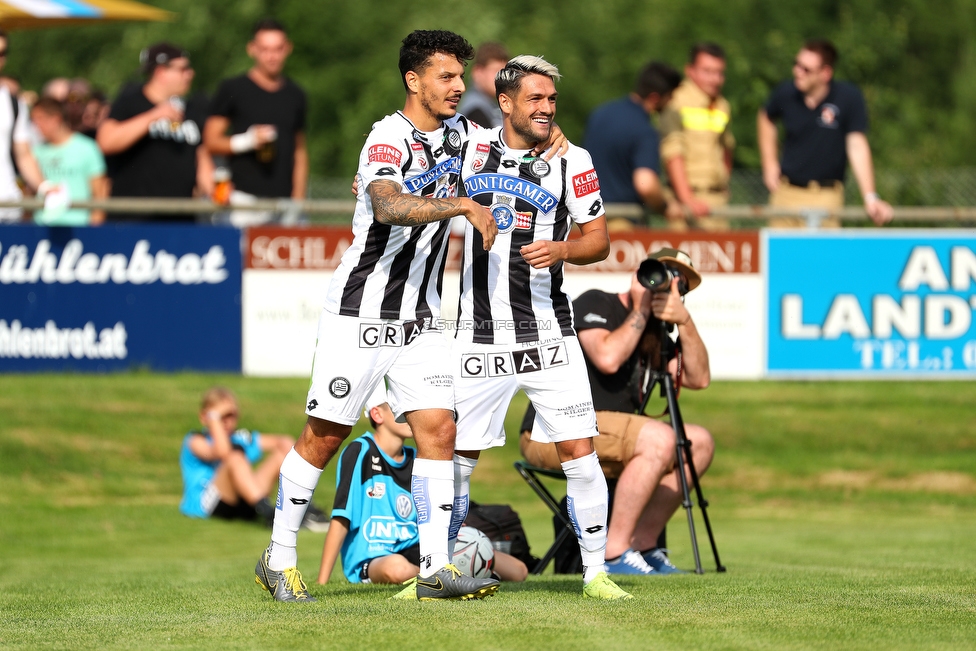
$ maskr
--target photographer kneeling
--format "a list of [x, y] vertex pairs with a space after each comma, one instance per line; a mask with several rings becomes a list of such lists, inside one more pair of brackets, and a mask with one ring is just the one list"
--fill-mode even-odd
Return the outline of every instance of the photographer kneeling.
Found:
[[[606, 553], [608, 572], [623, 574], [664, 574], [680, 572], [657, 545], [658, 537], [681, 503], [682, 495], [675, 467], [676, 434], [668, 424], [637, 413], [643, 405], [642, 387], [647, 369], [658, 369], [662, 350], [667, 357], [667, 367], [679, 388], [704, 389], [710, 382], [708, 353], [681, 296], [699, 285], [702, 280], [686, 253], [666, 247], [648, 256], [665, 264], [672, 277], [669, 288], [652, 292], [633, 275], [629, 292], [615, 294], [597, 290], [587, 291], [574, 301], [575, 326], [586, 360], [600, 435], [592, 439], [605, 474], [617, 480], [610, 520]], [[529, 432], [534, 416], [527, 415], [519, 442], [523, 456], [533, 465], [553, 469], [561, 468], [553, 445], [531, 441]], [[703, 426], [684, 424], [697, 473], [702, 476], [710, 466], [714, 451], [714, 440]], [[677, 344], [668, 337], [661, 343], [661, 320], [670, 332], [677, 327]]]

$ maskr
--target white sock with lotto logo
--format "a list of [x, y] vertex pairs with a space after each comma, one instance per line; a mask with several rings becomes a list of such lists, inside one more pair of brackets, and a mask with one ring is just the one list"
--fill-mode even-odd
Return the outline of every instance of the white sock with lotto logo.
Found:
[[448, 537], [448, 547], [449, 557], [453, 558], [453, 554], [459, 531], [466, 517], [469, 507], [470, 479], [478, 460], [456, 454], [454, 454], [454, 499], [452, 515]]
[[605, 554], [607, 538], [608, 486], [595, 452], [581, 458], [563, 462], [561, 466], [567, 479], [567, 501], [568, 513], [578, 538], [584, 572], [584, 583], [588, 583], [600, 572], [605, 570]]
[[271, 539], [269, 565], [272, 570], [278, 571], [297, 566], [297, 534], [322, 471], [305, 460], [292, 448], [283, 461], [280, 469], [279, 484], [274, 521]]
[[420, 575], [426, 578], [442, 568], [449, 562], [448, 547], [448, 532], [450, 528], [454, 497], [454, 462], [450, 460], [419, 459], [414, 460], [411, 488], [415, 506], [417, 511], [420, 561]]

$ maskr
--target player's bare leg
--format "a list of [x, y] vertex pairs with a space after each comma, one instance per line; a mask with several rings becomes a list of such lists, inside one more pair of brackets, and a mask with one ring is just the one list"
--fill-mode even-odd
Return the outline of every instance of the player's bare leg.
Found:
[[279, 486], [271, 543], [256, 567], [256, 581], [278, 601], [315, 601], [309, 595], [297, 567], [297, 535], [323, 468], [337, 452], [342, 442], [351, 433], [351, 426], [336, 423], [309, 416], [301, 436], [292, 451], [287, 454], [281, 466]]

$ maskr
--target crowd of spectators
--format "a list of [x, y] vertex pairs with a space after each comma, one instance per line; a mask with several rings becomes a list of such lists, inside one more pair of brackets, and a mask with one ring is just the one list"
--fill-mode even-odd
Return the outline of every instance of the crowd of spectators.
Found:
[[[46, 82], [39, 93], [21, 88], [17, 79], [1, 74], [7, 58], [7, 36], [0, 30], [0, 201], [17, 201], [28, 195], [44, 199], [44, 208], [27, 214], [16, 208], [0, 208], [0, 223], [28, 220], [50, 225], [95, 225], [105, 222], [195, 222], [198, 215], [130, 213], [69, 209], [70, 202], [110, 197], [205, 198], [240, 207], [262, 198], [306, 198], [309, 166], [305, 139], [306, 95], [283, 71], [293, 47], [282, 24], [266, 18], [257, 23], [245, 48], [254, 65], [241, 75], [223, 80], [212, 99], [190, 92], [194, 73], [190, 54], [173, 43], [157, 43], [141, 51], [139, 79], [123, 85], [110, 105], [105, 93], [81, 78], [56, 78]], [[588, 118], [583, 146], [591, 153], [607, 203], [637, 204], [645, 217], [610, 220], [611, 231], [647, 223], [648, 215], [663, 214], [668, 229], [728, 230], [729, 222], [712, 212], [728, 202], [734, 140], [731, 107], [721, 94], [725, 79], [725, 51], [716, 42], [694, 44], [682, 74], [662, 61], [646, 64], [628, 96], [598, 106]], [[891, 220], [892, 209], [875, 193], [864, 100], [856, 86], [832, 80], [838, 51], [826, 40], [810, 40], [801, 47], [793, 67], [793, 77], [777, 87], [759, 113], [757, 124], [764, 176], [772, 206], [840, 208], [843, 204], [843, 180], [849, 160], [869, 215], [879, 225]], [[477, 49], [458, 110], [474, 122], [490, 128], [501, 122], [494, 87], [495, 75], [510, 58], [504, 44], [486, 41]], [[281, 215], [239, 209], [224, 213], [223, 218], [238, 227], [273, 222]], [[786, 134], [782, 153], [778, 150], [776, 120], [782, 120]], [[803, 226], [802, 218], [775, 220], [776, 226]], [[836, 218], [823, 225], [840, 226]]]
[[[18, 208], [0, 209], [0, 224], [31, 220], [39, 224], [69, 226], [96, 225], [106, 222], [197, 222], [195, 213], [110, 212], [69, 209], [72, 202], [109, 198], [215, 198], [216, 180], [229, 181], [233, 189], [223, 194], [223, 203], [248, 204], [259, 198], [286, 197], [305, 198], [308, 178], [308, 158], [305, 143], [306, 93], [282, 73], [292, 46], [283, 25], [267, 18], [256, 24], [245, 49], [255, 64], [243, 74], [223, 81], [212, 99], [190, 92], [194, 73], [190, 54], [175, 44], [161, 41], [146, 48], [140, 54], [139, 79], [123, 85], [111, 103], [85, 79], [52, 78], [38, 93], [22, 89], [16, 78], [0, 76], [0, 201], [18, 201], [27, 195], [44, 199], [44, 208], [26, 213]], [[236, 211], [227, 213], [228, 221], [239, 226], [270, 222], [277, 217], [271, 213]], [[0, 31], [0, 73], [6, 60], [7, 36]]]

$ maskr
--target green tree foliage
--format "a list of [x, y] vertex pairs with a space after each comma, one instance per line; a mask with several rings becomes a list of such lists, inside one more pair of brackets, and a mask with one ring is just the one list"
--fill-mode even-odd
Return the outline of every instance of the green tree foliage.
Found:
[[654, 58], [683, 68], [689, 47], [698, 40], [715, 40], [729, 52], [726, 91], [734, 111], [732, 127], [738, 141], [736, 165], [757, 168], [759, 160], [755, 139], [755, 115], [776, 83], [789, 76], [792, 59], [805, 37], [824, 36], [833, 40], [841, 53], [836, 77], [857, 82], [865, 93], [872, 121], [871, 140], [878, 167], [892, 169], [976, 165], [973, 143], [976, 138], [976, 0], [811, 0], [803, 4], [770, 0], [604, 0], [597, 2], [538, 0], [530, 4], [515, 0], [476, 1], [446, 0], [436, 3], [357, 2], [277, 0], [158, 0], [152, 3], [179, 14], [176, 23], [111, 25], [17, 32], [12, 34], [8, 71], [35, 90], [53, 76], [84, 76], [113, 96], [122, 83], [135, 78], [140, 48], [159, 40], [171, 40], [190, 50], [196, 70], [195, 89], [212, 93], [221, 77], [242, 73], [250, 65], [243, 48], [255, 19], [274, 15], [289, 27], [295, 47], [287, 72], [308, 90], [309, 102], [308, 126], [313, 175], [344, 176], [353, 174], [363, 138], [375, 121], [403, 105], [403, 91], [395, 63], [400, 40], [412, 29], [452, 29], [476, 44], [488, 39], [505, 42], [513, 53], [541, 54], [558, 65], [563, 73], [558, 120], [572, 140], [581, 141], [588, 113], [599, 104], [628, 92], [640, 66]]

